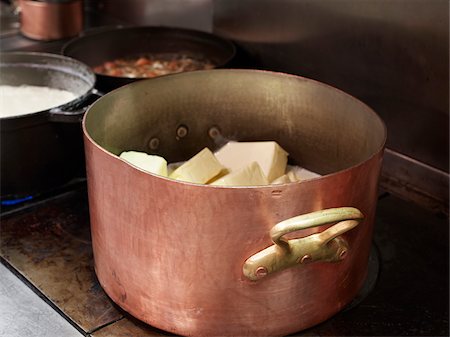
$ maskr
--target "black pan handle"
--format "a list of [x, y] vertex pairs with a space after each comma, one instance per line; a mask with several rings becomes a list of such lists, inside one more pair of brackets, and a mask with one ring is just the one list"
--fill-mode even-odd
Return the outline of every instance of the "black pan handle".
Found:
[[80, 123], [85, 113], [92, 103], [93, 103], [99, 98], [103, 96], [104, 94], [95, 89], [92, 89], [87, 98], [82, 101], [82, 102], [78, 104], [73, 107], [67, 109], [63, 108], [56, 108], [48, 110], [49, 117], [49, 121], [53, 122], [66, 123]]

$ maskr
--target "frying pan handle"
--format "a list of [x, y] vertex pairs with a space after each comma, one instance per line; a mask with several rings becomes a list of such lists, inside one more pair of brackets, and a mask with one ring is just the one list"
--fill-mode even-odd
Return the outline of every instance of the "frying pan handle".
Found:
[[58, 108], [52, 109], [48, 111], [49, 117], [50, 122], [70, 123], [77, 123], [81, 122], [82, 118], [83, 118], [84, 114], [93, 102], [104, 95], [96, 89], [92, 89], [88, 95], [86, 99], [82, 100], [82, 102], [76, 106], [71, 109], [64, 109]]
[[[270, 235], [274, 244], [267, 248], [253, 255], [245, 261], [243, 268], [243, 272], [246, 277], [253, 281], [260, 279], [269, 274], [300, 264], [304, 264], [316, 261], [320, 261], [333, 262], [342, 260], [347, 254], [349, 247], [345, 239], [339, 236], [357, 226], [364, 216], [358, 209], [351, 207], [342, 207], [340, 208], [333, 208], [305, 214], [285, 220], [275, 225], [270, 231]], [[333, 223], [337, 223], [324, 231], [301, 238], [288, 240], [282, 237], [286, 234], [303, 229], [326, 225]]]

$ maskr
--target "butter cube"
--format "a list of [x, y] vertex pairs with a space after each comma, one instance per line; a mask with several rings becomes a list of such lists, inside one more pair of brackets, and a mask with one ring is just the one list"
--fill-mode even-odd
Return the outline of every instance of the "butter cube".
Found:
[[288, 171], [286, 174], [286, 175], [290, 181], [291, 182], [299, 181], [301, 180], [299, 176], [298, 177], [294, 171]]
[[[271, 184], [284, 184], [292, 182], [291, 177], [287, 175], [289, 174], [284, 174], [271, 182]], [[292, 180], [295, 181], [297, 180]]]
[[299, 176], [296, 175], [296, 171], [294, 170], [288, 170], [287, 173], [276, 179], [271, 182], [271, 184], [282, 184], [299, 181], [301, 180]]
[[178, 168], [183, 164], [186, 162], [184, 161], [180, 162], [170, 163], [168, 163], [167, 168], [168, 172], [168, 176], [169, 176]]
[[312, 179], [313, 178], [320, 177], [321, 175], [298, 166], [293, 166], [287, 165], [287, 170], [286, 174], [283, 175], [276, 179], [271, 182], [271, 184], [282, 184], [299, 181], [304, 180]]
[[215, 153], [216, 157], [220, 163], [232, 172], [236, 171], [248, 166], [253, 162], [257, 162], [262, 170], [268, 181], [272, 181], [285, 173], [286, 169], [288, 153], [283, 149], [274, 141], [263, 141], [259, 142], [229, 142]]
[[119, 157], [139, 168], [148, 172], [156, 174], [167, 177], [167, 161], [162, 157], [155, 155], [150, 155], [146, 153], [142, 152], [134, 151], [123, 151]]
[[204, 148], [203, 150], [198, 153], [193, 157], [174, 170], [169, 177], [174, 179], [188, 182], [204, 184], [221, 173], [224, 168], [208, 148]]
[[224, 176], [219, 178], [211, 183], [210, 185], [221, 186], [251, 186], [266, 185], [269, 183], [267, 178], [263, 172], [260, 166], [257, 162], [252, 162], [247, 166], [240, 169], [232, 172]]
[[299, 166], [294, 166], [288, 165], [287, 168], [287, 174], [289, 174], [293, 177], [298, 180], [306, 180], [314, 178], [321, 177], [321, 175], [315, 172], [311, 171]]

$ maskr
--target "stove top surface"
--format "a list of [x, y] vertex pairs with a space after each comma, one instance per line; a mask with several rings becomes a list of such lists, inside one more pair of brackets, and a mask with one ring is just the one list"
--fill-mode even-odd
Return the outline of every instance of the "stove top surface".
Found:
[[[359, 297], [345, 309], [326, 322], [294, 335], [301, 336], [403, 336], [407, 335], [424, 336], [448, 335], [448, 272], [449, 230], [445, 219], [388, 194], [382, 194], [378, 203], [373, 247], [369, 265], [369, 276]], [[169, 334], [134, 319], [115, 305], [103, 291], [95, 276], [90, 235], [88, 204], [85, 184], [81, 181], [76, 187], [48, 199], [31, 201], [19, 207], [2, 212], [0, 253], [2, 262], [57, 312], [84, 335], [95, 336], [157, 336]]]

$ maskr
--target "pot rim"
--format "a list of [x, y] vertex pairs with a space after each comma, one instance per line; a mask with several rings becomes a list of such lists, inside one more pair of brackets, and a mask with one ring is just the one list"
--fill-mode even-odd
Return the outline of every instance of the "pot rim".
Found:
[[[40, 52], [7, 51], [4, 52], [0, 52], [0, 71], [3, 66], [13, 65], [16, 64], [22, 66], [30, 67], [39, 67], [48, 69], [52, 69], [63, 72], [68, 72], [63, 70], [66, 70], [71, 68], [58, 65], [48, 64], [39, 64], [38, 66], [34, 63], [30, 62], [14, 62], [10, 63], [4, 62], [3, 57], [7, 55], [16, 56], [33, 57], [31, 56], [40, 57], [45, 57], [45, 58], [63, 61], [67, 61], [75, 64], [84, 69], [88, 75], [88, 79], [90, 83], [90, 87], [81, 94], [69, 102], [46, 109], [30, 113], [20, 114], [21, 115], [0, 117], [0, 121], [16, 120], [32, 118], [41, 115], [45, 114], [54, 109], [69, 109], [84, 101], [91, 93], [94, 90], [96, 82], [96, 76], [92, 69], [82, 62], [73, 58], [67, 56], [56, 54]], [[76, 69], [72, 69], [74, 74], [80, 74]]]
[[87, 117], [91, 110], [99, 102], [106, 97], [115, 92], [120, 90], [125, 87], [144, 85], [141, 83], [149, 80], [156, 81], [164, 78], [168, 76], [184, 76], [189, 75], [189, 72], [170, 74], [131, 83], [113, 90], [99, 99], [90, 106], [84, 115], [82, 121], [82, 128], [85, 139], [97, 148], [109, 156], [124, 163], [145, 174], [168, 181], [169, 183], [184, 184], [194, 187], [203, 188], [223, 189], [227, 190], [234, 189], [244, 190], [249, 189], [271, 189], [297, 185], [311, 182], [326, 178], [330, 178], [352, 170], [363, 165], [383, 153], [386, 146], [387, 136], [387, 129], [385, 123], [381, 118], [370, 106], [353, 96], [340, 89], [319, 81], [298, 75], [267, 70], [251, 69], [222, 69], [200, 70], [194, 71], [197, 72], [209, 73], [214, 72], [238, 72], [255, 73], [270, 74], [290, 78], [299, 79], [314, 83], [317, 85], [328, 88], [359, 102], [370, 113], [379, 121], [382, 128], [383, 135], [383, 139], [378, 149], [370, 156], [354, 165], [348, 167], [328, 174], [306, 180], [273, 185], [247, 186], [219, 186], [195, 183], [178, 180], [173, 179], [148, 172], [122, 159], [118, 156], [106, 150], [92, 138], [87, 130], [86, 121]]

